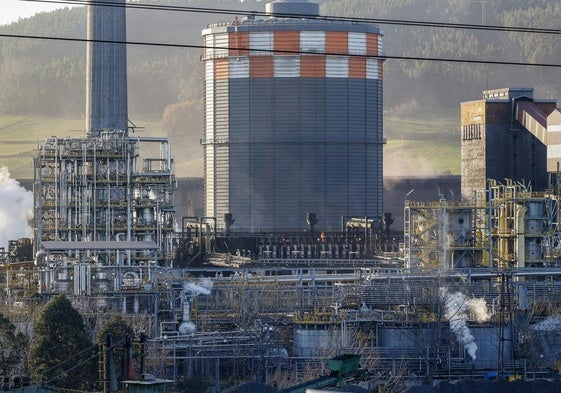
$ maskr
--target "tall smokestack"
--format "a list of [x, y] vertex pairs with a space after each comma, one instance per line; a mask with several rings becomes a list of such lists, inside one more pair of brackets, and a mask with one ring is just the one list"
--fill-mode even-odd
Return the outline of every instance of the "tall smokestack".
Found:
[[90, 137], [99, 136], [102, 130], [127, 130], [128, 122], [127, 88], [126, 31], [126, 15], [125, 0], [98, 0], [93, 4], [88, 4], [87, 51], [86, 130]]

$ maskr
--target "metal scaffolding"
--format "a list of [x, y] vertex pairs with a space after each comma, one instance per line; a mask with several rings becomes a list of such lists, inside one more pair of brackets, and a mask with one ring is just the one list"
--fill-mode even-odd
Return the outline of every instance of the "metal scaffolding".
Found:
[[422, 202], [406, 201], [405, 205], [404, 246], [406, 266], [412, 268], [456, 268], [488, 266], [489, 244], [487, 236], [488, 230], [486, 215], [487, 206], [484, 200], [467, 203], [449, 202], [443, 199], [435, 202]]
[[[123, 131], [103, 131], [98, 137], [84, 138], [63, 138], [51, 137], [40, 144], [34, 167], [34, 252], [48, 252], [50, 248], [56, 248], [59, 256], [71, 257], [83, 262], [93, 259], [104, 265], [128, 265], [154, 263], [169, 265], [174, 255], [172, 236], [174, 225], [174, 207], [173, 194], [176, 184], [173, 172], [170, 143], [166, 138], [130, 137]], [[130, 247], [116, 247], [116, 242], [128, 242]], [[74, 247], [77, 241], [81, 248]], [[105, 250], [98, 254], [96, 250]]]
[[550, 193], [535, 193], [526, 185], [509, 181], [505, 185], [489, 179], [488, 189], [475, 194], [473, 201], [462, 203], [450, 202], [443, 199], [431, 202], [405, 201], [404, 246], [406, 266], [412, 268], [463, 268], [486, 267], [500, 268], [523, 267], [551, 267], [558, 266], [560, 253], [559, 240], [561, 235], [558, 229], [557, 221], [559, 199]]

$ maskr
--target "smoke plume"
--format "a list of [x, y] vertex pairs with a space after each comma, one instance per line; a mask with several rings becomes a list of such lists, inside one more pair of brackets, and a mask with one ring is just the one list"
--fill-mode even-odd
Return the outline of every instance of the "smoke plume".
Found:
[[7, 247], [9, 240], [16, 240], [23, 237], [31, 238], [33, 233], [30, 223], [33, 217], [33, 194], [21, 186], [19, 182], [11, 178], [8, 168], [2, 167], [0, 170], [0, 199], [1, 203], [0, 212], [0, 247]]
[[190, 292], [195, 295], [209, 295], [211, 291], [213, 285], [212, 281], [208, 278], [204, 277], [205, 278], [201, 278], [197, 284], [193, 283], [194, 282], [185, 281], [184, 285], [184, 289], [186, 292]]
[[445, 309], [445, 317], [449, 322], [450, 328], [454, 333], [458, 341], [465, 349], [472, 359], [476, 361], [476, 353], [478, 349], [475, 339], [467, 325], [468, 317], [468, 312], [472, 312], [477, 322], [481, 323], [491, 319], [484, 299], [470, 299], [460, 292], [449, 292], [442, 287], [441, 294]]

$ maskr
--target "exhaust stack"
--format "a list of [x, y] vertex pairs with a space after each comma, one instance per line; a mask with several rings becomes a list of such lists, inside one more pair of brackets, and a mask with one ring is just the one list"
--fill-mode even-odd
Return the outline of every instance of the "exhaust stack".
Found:
[[126, 34], [126, 15], [125, 0], [99, 0], [88, 6], [87, 39], [87, 50], [86, 125], [86, 131], [90, 137], [98, 137], [103, 130], [116, 130], [127, 131], [128, 123], [127, 81]]

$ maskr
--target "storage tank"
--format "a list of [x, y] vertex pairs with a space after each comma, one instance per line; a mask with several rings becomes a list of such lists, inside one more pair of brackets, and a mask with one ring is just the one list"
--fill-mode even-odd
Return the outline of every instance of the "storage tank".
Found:
[[301, 229], [306, 228], [306, 214], [314, 212], [318, 220], [317, 227], [323, 230], [340, 229], [342, 217], [382, 217], [382, 58], [382, 35], [379, 28], [371, 24], [319, 19], [319, 4], [304, 0], [288, 1], [269, 2], [264, 18], [251, 16], [228, 23], [211, 25], [202, 32], [205, 46], [203, 57], [205, 77], [204, 107], [205, 115], [203, 144], [205, 161], [205, 216], [217, 217], [219, 227], [226, 213], [231, 213], [235, 222], [232, 230], [263, 231]]

